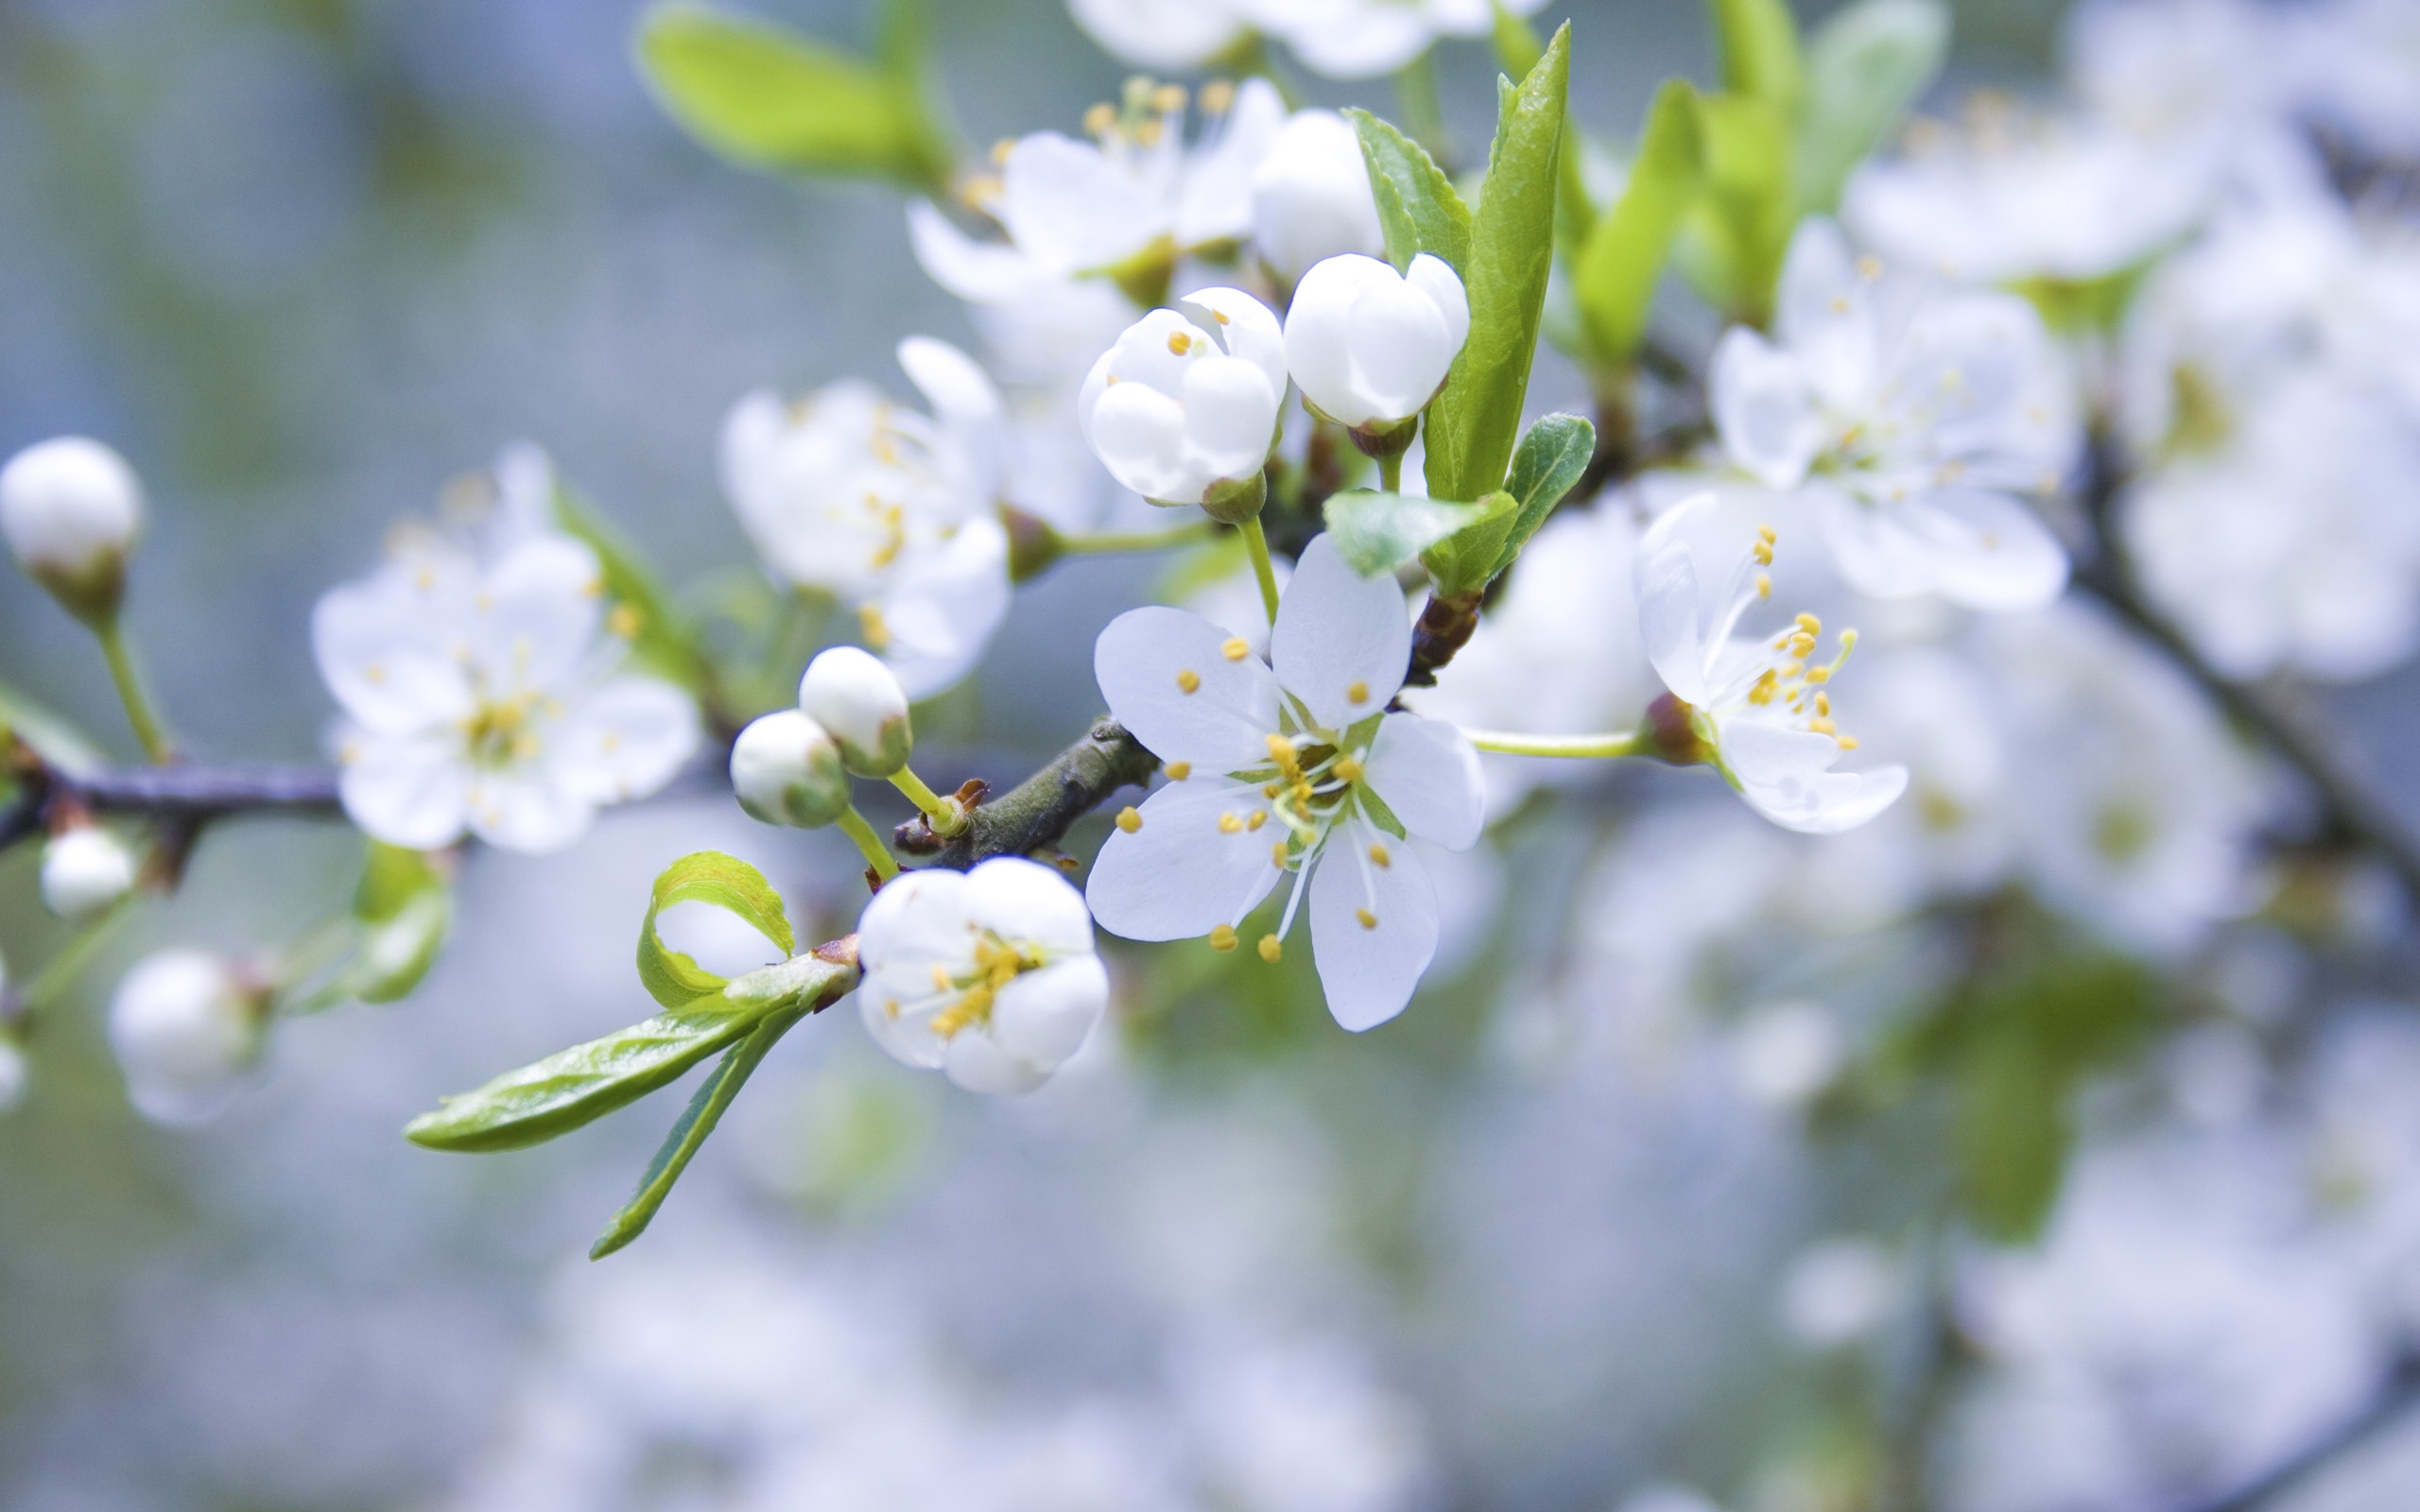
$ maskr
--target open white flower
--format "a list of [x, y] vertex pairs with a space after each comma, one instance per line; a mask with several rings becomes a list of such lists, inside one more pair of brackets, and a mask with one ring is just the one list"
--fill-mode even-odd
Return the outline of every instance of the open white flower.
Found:
[[1279, 415], [1287, 387], [1283, 337], [1276, 318], [1254, 297], [1233, 288], [1209, 288], [1189, 295], [1178, 308], [1153, 311], [1136, 322], [1097, 361], [1078, 395], [1078, 420], [1097, 455], [1120, 484], [1159, 504], [1220, 504], [1228, 495], [1241, 493], [1251, 500], [1244, 516], [1258, 512], [1261, 472], [1275, 440]]
[[420, 534], [400, 541], [394, 559], [364, 580], [332, 590], [316, 606], [312, 625], [314, 657], [345, 716], [337, 735], [343, 805], [352, 820], [377, 840], [423, 850], [452, 844], [467, 833], [505, 849], [537, 852], [561, 849], [584, 833], [598, 807], [644, 796], [663, 786], [698, 747], [697, 711], [685, 693], [657, 679], [620, 674], [629, 626], [609, 624], [597, 558], [584, 543], [507, 514], [481, 542]]
[[1867, 822], [1898, 798], [1908, 783], [1907, 770], [1896, 765], [1849, 773], [1832, 770], [1855, 739], [1837, 731], [1827, 686], [1855, 644], [1854, 630], [1840, 632], [1838, 653], [1828, 664], [1815, 661], [1823, 627], [1813, 614], [1801, 614], [1777, 636], [1736, 637], [1740, 621], [1770, 593], [1773, 534], [1768, 529], [1743, 547], [1723, 589], [1709, 597], [1689, 536], [1708, 524], [1717, 500], [1708, 493], [1676, 507], [1656, 520], [1640, 544], [1635, 569], [1642, 634], [1649, 659], [1679, 706], [1662, 703], [1649, 716], [1659, 755], [1695, 756], [1717, 766], [1754, 810], [1784, 829], [1831, 834]]
[[943, 1071], [956, 1084], [978, 1093], [1011, 1094], [1035, 1090], [1080, 1047], [1107, 1005], [1109, 988], [1082, 898], [1054, 868], [1022, 858], [998, 856], [964, 873], [938, 868], [908, 872], [888, 883], [868, 905], [859, 922], [858, 950], [865, 975], [857, 995], [863, 1021], [878, 1045], [907, 1065]]
[[1241, 41], [1247, 28], [1236, 7], [1225, 0], [1069, 0], [1069, 11], [1081, 28], [1105, 50], [1125, 61], [1147, 67], [1175, 70], [1199, 68]]
[[1314, 954], [1332, 1014], [1347, 1030], [1365, 1030], [1400, 1013], [1438, 948], [1439, 919], [1434, 889], [1406, 835], [1461, 850], [1478, 841], [1485, 804], [1477, 753], [1457, 729], [1415, 714], [1386, 712], [1408, 669], [1410, 627], [1402, 594], [1392, 576], [1361, 578], [1324, 536], [1307, 546], [1286, 590], [1265, 663], [1243, 639], [1184, 610], [1151, 606], [1124, 613], [1104, 630], [1096, 647], [1096, 676], [1115, 717], [1163, 762], [1170, 782], [1120, 817], [1093, 868], [1086, 895], [1101, 926], [1132, 939], [1169, 940], [1207, 936], [1217, 949], [1235, 949], [1239, 923], [1290, 870], [1296, 877], [1281, 923], [1257, 948], [1274, 961], [1307, 890]]
[[108, 1035], [136, 1109], [155, 1123], [195, 1125], [216, 1117], [236, 1099], [258, 1061], [265, 1043], [268, 1004], [266, 991], [219, 956], [195, 949], [173, 949], [147, 957], [128, 973], [115, 991], [109, 1009]]
[[1400, 275], [1386, 262], [1354, 253], [1332, 257], [1309, 269], [1295, 291], [1284, 331], [1287, 365], [1308, 402], [1329, 419], [1351, 429], [1388, 428], [1418, 415], [1435, 395], [1469, 334], [1468, 298], [1457, 273], [1440, 258], [1423, 252]]
[[829, 385], [790, 406], [766, 389], [744, 398], [725, 420], [720, 446], [723, 486], [744, 525], [776, 575], [794, 585], [827, 591], [856, 610], [862, 639], [920, 698], [942, 691], [973, 669], [1009, 607], [1008, 539], [996, 516], [1008, 441], [1001, 397], [980, 368], [958, 349], [927, 337], [910, 337], [898, 348], [899, 363], [932, 405], [931, 416], [893, 404], [871, 385], [850, 380]]
[[[1484, 37], [1492, 25], [1493, 8], [1486, 0], [1246, 0], [1245, 12], [1270, 35], [1284, 38], [1305, 67], [1334, 78], [1365, 78], [1393, 73], [1419, 58], [1441, 37]], [[1507, 9], [1521, 16], [1536, 11], [1544, 0], [1509, 0]]]
[[1282, 280], [1291, 284], [1324, 259], [1347, 253], [1376, 255], [1384, 250], [1384, 236], [1357, 130], [1340, 112], [1328, 110], [1306, 110], [1295, 113], [1274, 138], [1251, 180], [1254, 243], [1264, 263]]
[[2068, 575], [2065, 551], [2019, 495], [2056, 486], [2078, 442], [2061, 369], [2033, 309], [2011, 295], [1948, 290], [1853, 255], [1836, 225], [1813, 220], [1800, 230], [1785, 267], [1774, 343], [1743, 327], [1725, 334], [1710, 374], [1712, 408], [1729, 458], [1772, 489], [1799, 491], [1816, 507], [1836, 567], [1854, 588], [1883, 598], [1934, 593], [1972, 609], [1997, 610], [2034, 607], [2058, 595]]

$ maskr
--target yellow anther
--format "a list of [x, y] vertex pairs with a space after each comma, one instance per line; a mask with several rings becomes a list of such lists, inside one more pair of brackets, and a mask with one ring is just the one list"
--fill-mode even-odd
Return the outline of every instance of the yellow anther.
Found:
[[990, 151], [990, 161], [996, 166], [1004, 166], [1016, 145], [1016, 139], [1005, 136], [995, 141]]
[[1830, 310], [1837, 315], [1847, 315], [1852, 307], [1852, 301], [1844, 295], [1836, 295], [1830, 302]]
[[1870, 253], [1860, 257], [1857, 266], [1859, 276], [1869, 282], [1879, 278], [1883, 271], [1883, 266], [1878, 258]]
[[1786, 679], [1795, 679], [1803, 675], [1805, 664], [1801, 662], [1793, 661], [1783, 664], [1778, 670], [1779, 676]]
[[1375, 930], [1378, 921], [1374, 914], [1367, 908], [1357, 908], [1356, 913], [1357, 919], [1365, 930]]
[[1353, 782], [1360, 781], [1365, 773], [1365, 767], [1359, 760], [1349, 756], [1339, 759], [1333, 767], [1334, 775], [1342, 782]]
[[366, 681], [374, 686], [385, 684], [388, 675], [382, 664], [372, 663], [364, 669], [363, 675]]
[[1212, 318], [1217, 324], [1223, 326], [1231, 324], [1231, 318], [1224, 312], [1214, 309], [1210, 311]]
[[1772, 668], [1767, 668], [1755, 680], [1746, 696], [1751, 704], [1760, 707], [1771, 705], [1777, 693], [1778, 676]]
[[1188, 778], [1192, 769], [1190, 762], [1178, 761], [1166, 764], [1165, 769], [1170, 780], [1181, 782]]
[[1759, 573], [1755, 580], [1756, 593], [1760, 600], [1770, 599], [1772, 588], [1772, 580], [1771, 575], [1766, 573]]
[[898, 1018], [902, 1010], [902, 1005], [899, 1000], [892, 998], [885, 1001], [884, 1009], [887, 1016], [893, 1019]]
[[1207, 938], [1213, 949], [1219, 952], [1230, 952], [1236, 948], [1238, 941], [1237, 933], [1232, 925], [1222, 923], [1215, 927]]
[[1121, 831], [1131, 834], [1138, 832], [1143, 822], [1138, 809], [1130, 805], [1119, 811], [1115, 822]]
[[1266, 810], [1255, 810], [1250, 816], [1246, 826], [1249, 831], [1257, 832], [1267, 821], [1269, 816]]
[[1164, 84], [1152, 94], [1151, 102], [1153, 108], [1162, 112], [1182, 112], [1187, 103], [1187, 93], [1181, 85]]
[[1760, 524], [1757, 528], [1758, 539], [1764, 543], [1770, 545], [1777, 541], [1777, 531], [1769, 524]]
[[624, 641], [635, 640], [643, 624], [640, 610], [628, 604], [617, 604], [608, 616], [607, 627], [610, 634]]
[[1176, 682], [1183, 693], [1189, 695], [1197, 692], [1201, 684], [1200, 675], [1192, 669], [1181, 669], [1176, 676]]
[[1266, 747], [1270, 757], [1283, 774], [1290, 780], [1299, 776], [1300, 766], [1294, 747], [1285, 736], [1271, 732], [1266, 739]]
[[1827, 716], [1831, 714], [1831, 710], [1827, 695], [1818, 693], [1814, 700], [1816, 713], [1820, 715]]
[[1240, 662], [1250, 654], [1250, 644], [1240, 637], [1231, 638], [1222, 644], [1221, 652], [1225, 659], [1231, 662]]
[[1841, 648], [1841, 654], [1844, 657], [1852, 651], [1858, 643], [1858, 632], [1854, 628], [1847, 628], [1841, 632], [1839, 638]]
[[950, 976], [942, 965], [935, 963], [931, 968], [931, 974], [936, 991], [949, 991], [953, 986]]
[[1826, 682], [1831, 675], [1831, 668], [1817, 665], [1807, 669], [1805, 675], [1808, 683], [1821, 684]]
[[1220, 833], [1230, 835], [1244, 832], [1244, 821], [1232, 812], [1222, 812], [1218, 818], [1218, 827]]
[[1222, 114], [1232, 107], [1236, 94], [1235, 86], [1230, 80], [1215, 79], [1201, 86], [1199, 97], [1200, 108], [1205, 113], [1214, 115]]
[[1283, 950], [1282, 942], [1274, 933], [1262, 936], [1256, 948], [1261, 958], [1269, 964], [1276, 964], [1282, 959]]
[[1187, 333], [1180, 331], [1170, 333], [1167, 344], [1171, 353], [1182, 356], [1189, 352], [1194, 344], [1192, 336]]
[[1369, 849], [1368, 854], [1372, 863], [1383, 869], [1391, 868], [1392, 860], [1391, 853], [1383, 844], [1374, 842]]
[[877, 605], [868, 603], [858, 609], [862, 637], [869, 647], [878, 653], [889, 646], [890, 638], [887, 624]]
[[1810, 634], [1803, 633], [1790, 637], [1787, 649], [1793, 658], [1804, 659], [1811, 655], [1816, 647], [1817, 642], [1815, 637]]
[[1292, 785], [1291, 794], [1297, 812], [1307, 816], [1307, 808], [1310, 801], [1315, 795], [1315, 789], [1307, 779], [1297, 779]]
[[1843, 750], [1850, 750], [1858, 748], [1859, 743], [1856, 737], [1845, 735], [1840, 735], [1836, 737], [1839, 747]]
[[1807, 728], [1811, 732], [1826, 735], [1836, 734], [1836, 726], [1830, 718], [1818, 717], [1809, 721]]
[[1283, 841], [1273, 845], [1271, 849], [1272, 865], [1282, 869], [1286, 865], [1288, 857], [1288, 847]]
[[1098, 102], [1088, 109], [1081, 119], [1085, 133], [1098, 137], [1106, 134], [1115, 125], [1118, 116], [1115, 108], [1107, 102]]
[[1774, 558], [1774, 550], [1772, 542], [1759, 541], [1752, 549], [1752, 555], [1758, 567], [1771, 567]]
[[605, 585], [601, 577], [589, 579], [580, 586], [581, 596], [592, 599], [601, 597], [605, 591]]
[[1367, 682], [1357, 679], [1349, 685], [1346, 691], [1349, 703], [1357, 705], [1366, 703], [1371, 698], [1370, 691]]
[[1803, 633], [1810, 635], [1820, 634], [1822, 629], [1822, 622], [1816, 615], [1806, 612], [1802, 612], [1795, 616], [1794, 622], [1798, 629]]
[[1276, 799], [1282, 790], [1282, 784], [1276, 783], [1265, 784], [1262, 790], [1264, 797], [1270, 799]]
[[1145, 147], [1155, 146], [1164, 136], [1162, 121], [1150, 118], [1138, 124], [1132, 131], [1134, 142]]

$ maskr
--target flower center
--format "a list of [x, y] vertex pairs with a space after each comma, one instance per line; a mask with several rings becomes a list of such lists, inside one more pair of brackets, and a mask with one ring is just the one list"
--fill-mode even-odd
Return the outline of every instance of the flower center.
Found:
[[1038, 969], [1045, 964], [1038, 950], [1030, 946], [1014, 946], [988, 930], [976, 943], [972, 960], [973, 970], [953, 975], [938, 962], [933, 968], [934, 986], [939, 994], [956, 994], [956, 1000], [933, 1019], [932, 1033], [946, 1041], [971, 1025], [989, 1022], [997, 993], [1025, 971]]
[[470, 759], [476, 765], [492, 769], [504, 768], [534, 759], [544, 747], [536, 723], [556, 711], [550, 699], [533, 690], [504, 697], [483, 699], [460, 725]]

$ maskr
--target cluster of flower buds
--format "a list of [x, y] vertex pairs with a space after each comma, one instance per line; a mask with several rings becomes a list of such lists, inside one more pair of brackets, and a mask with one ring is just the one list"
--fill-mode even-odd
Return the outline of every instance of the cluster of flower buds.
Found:
[[908, 697], [898, 679], [881, 661], [860, 648], [840, 645], [822, 652], [811, 662], [801, 682], [798, 706], [760, 716], [742, 730], [730, 751], [730, 777], [740, 805], [753, 817], [769, 824], [813, 829], [834, 824], [852, 811], [851, 776], [894, 779], [906, 771], [914, 742]]

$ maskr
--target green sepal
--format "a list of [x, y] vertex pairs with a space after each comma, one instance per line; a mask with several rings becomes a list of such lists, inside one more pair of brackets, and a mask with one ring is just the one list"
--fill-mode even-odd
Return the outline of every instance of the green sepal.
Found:
[[1815, 32], [1806, 50], [1806, 95], [1796, 145], [1796, 187], [1801, 209], [1806, 214], [1831, 214], [1848, 177], [1935, 81], [1946, 59], [1952, 19], [1942, 0], [1859, 0], [1830, 16]]
[[588, 545], [596, 557], [603, 576], [604, 595], [611, 605], [633, 617], [630, 660], [633, 666], [674, 683], [694, 695], [703, 691], [709, 679], [708, 667], [698, 646], [695, 627], [633, 543], [595, 504], [558, 477], [551, 505], [556, 526]]
[[1564, 25], [1517, 90], [1500, 81], [1499, 126], [1471, 231], [1469, 265], [1461, 268], [1472, 314], [1469, 335], [1424, 423], [1429, 495], [1443, 499], [1480, 499], [1499, 489], [1516, 439], [1552, 266], [1559, 172], [1568, 79], [1569, 26]]
[[921, 61], [915, 13], [895, 6], [882, 34], [886, 60], [877, 63], [771, 24], [739, 16], [690, 0], [672, 0], [650, 9], [640, 24], [636, 43], [639, 66], [668, 113], [702, 146], [741, 163], [769, 169], [887, 179], [916, 191], [938, 192], [949, 183], [955, 152], [917, 70]]
[[702, 902], [731, 911], [789, 956], [796, 949], [794, 936], [781, 898], [755, 868], [725, 853], [700, 850], [678, 860], [655, 880], [636, 954], [639, 976], [651, 996], [666, 1009], [681, 1010], [705, 996], [722, 991], [729, 980], [700, 967], [692, 958], [663, 944], [656, 927], [658, 916], [666, 908], [683, 902]]
[[1386, 573], [1495, 513], [1511, 511], [1510, 497], [1464, 504], [1363, 490], [1349, 490], [1329, 496], [1323, 509], [1325, 527], [1346, 562], [1366, 578]]
[[1629, 362], [1643, 342], [1655, 288], [1684, 221], [1699, 197], [1705, 176], [1705, 147], [1697, 92], [1685, 79], [1667, 80], [1654, 98], [1624, 189], [1608, 213], [1596, 221], [1578, 257], [1572, 277], [1592, 359], [1610, 368]]
[[627, 1246], [644, 1232], [667, 1195], [767, 1052], [810, 1010], [800, 1006], [769, 1015], [734, 1046], [704, 1079], [645, 1171], [633, 1198], [618, 1211], [592, 1246], [588, 1258], [598, 1261]]
[[1470, 210], [1426, 150], [1387, 122], [1359, 108], [1344, 112], [1355, 126], [1380, 215], [1387, 257], [1399, 273], [1407, 270], [1414, 257], [1424, 251], [1437, 256], [1461, 273], [1469, 261], [1473, 220]]
[[749, 973], [719, 990], [603, 1038], [578, 1045], [495, 1078], [472, 1091], [441, 1099], [440, 1108], [410, 1122], [405, 1136], [426, 1147], [461, 1152], [486, 1152], [526, 1147], [566, 1133], [669, 1083], [709, 1056], [733, 1044], [777, 1012], [827, 1005], [856, 986], [860, 972], [853, 962], [834, 963], [809, 954]]

